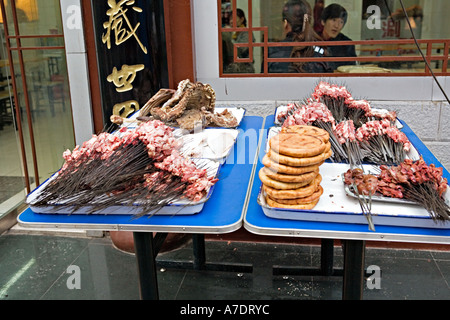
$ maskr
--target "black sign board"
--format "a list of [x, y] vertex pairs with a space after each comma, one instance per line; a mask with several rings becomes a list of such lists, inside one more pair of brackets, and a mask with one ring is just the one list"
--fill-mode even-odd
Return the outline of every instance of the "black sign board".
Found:
[[110, 116], [114, 114], [126, 117], [140, 108], [161, 88], [168, 88], [169, 84], [168, 77], [167, 58], [165, 34], [163, 0], [92, 0], [92, 5], [101, 93], [104, 124], [106, 128], [111, 124]]

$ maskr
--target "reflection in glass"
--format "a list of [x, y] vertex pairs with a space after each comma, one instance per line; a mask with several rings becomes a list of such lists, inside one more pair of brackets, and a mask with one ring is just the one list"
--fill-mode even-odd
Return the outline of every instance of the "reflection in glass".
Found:
[[[0, 26], [2, 37], [0, 55], [0, 216], [5, 215], [24, 201], [27, 191], [25, 187], [28, 183], [32, 190], [60, 168], [63, 162], [62, 155], [64, 150], [74, 148], [74, 133], [68, 81], [65, 50], [53, 47], [64, 47], [64, 39], [62, 33], [62, 23], [59, 0], [38, 1], [34, 0], [15, 0], [16, 10], [13, 10], [12, 1], [4, 0], [6, 19]], [[8, 26], [8, 36], [15, 36], [18, 32], [22, 38], [10, 38], [9, 43], [12, 49], [10, 53], [13, 66], [10, 65], [6, 48], [5, 33]], [[26, 50], [17, 50], [19, 45]], [[29, 181], [25, 181], [25, 176], [29, 176]], [[8, 188], [8, 195], [3, 191]], [[12, 87], [13, 79], [16, 86]], [[11, 77], [10, 70], [14, 71]], [[20, 114], [20, 119], [15, 116]], [[6, 176], [8, 180], [2, 180]]]
[[74, 148], [74, 136], [68, 84], [68, 80], [64, 50], [44, 50], [28, 51], [23, 52], [28, 91], [36, 149], [39, 177], [41, 182], [61, 167], [63, 159], [62, 154], [66, 148]]
[[[0, 48], [0, 219], [16, 208], [22, 201], [25, 197], [26, 193], [24, 176], [22, 166], [22, 162], [15, 115], [15, 106], [13, 97], [8, 55], [3, 41], [1, 41]], [[0, 40], [4, 39], [3, 25], [0, 25]]]
[[[253, 27], [252, 21], [253, 15], [249, 17], [248, 3], [244, 2], [240, 2], [233, 15], [232, 4], [223, 1], [222, 6], [222, 28], [234, 28], [243, 29], [242, 31], [238, 30], [227, 32], [222, 32], [222, 44], [223, 66], [223, 73], [255, 73], [255, 68], [254, 49], [251, 44], [256, 42], [255, 36], [253, 32], [249, 32], [246, 28]], [[237, 61], [241, 59], [247, 60], [242, 62]], [[243, 46], [236, 46], [236, 44], [243, 44]]]
[[[356, 56], [364, 58], [357, 62], [353, 60], [334, 62], [340, 65], [365, 65], [370, 68], [374, 64], [381, 69], [388, 69], [391, 73], [421, 72], [425, 71], [424, 63], [420, 61], [406, 61], [412, 57], [422, 58], [420, 53], [414, 45], [412, 31], [418, 40], [431, 40], [442, 39], [441, 43], [433, 43], [430, 55], [432, 63], [432, 68], [438, 72], [447, 71], [442, 69], [447, 64], [432, 58], [444, 55], [448, 57], [448, 52], [443, 52], [450, 38], [450, 21], [445, 13], [450, 12], [450, 1], [444, 0], [427, 1], [419, 0], [413, 0], [405, 1], [406, 9], [408, 16], [407, 20], [400, 3], [393, 0], [364, 0], [362, 1], [352, 1], [336, 2], [343, 6], [347, 13], [346, 22], [340, 32], [353, 41], [381, 41], [375, 45], [355, 44]], [[287, 0], [273, 0], [269, 1], [253, 0], [239, 0], [235, 2], [230, 0], [220, 0], [221, 15], [222, 65], [224, 74], [229, 72], [245, 74], [260, 73], [264, 68], [264, 40], [266, 36], [270, 46], [283, 40], [282, 9]], [[322, 18], [325, 8], [335, 2], [319, 0], [302, 0], [309, 3], [312, 9], [311, 24], [316, 32], [320, 35], [324, 27]], [[261, 29], [253, 30], [252, 41], [248, 41], [249, 35], [247, 31], [247, 40], [240, 42], [236, 36], [241, 25], [240, 20], [233, 24], [232, 17], [238, 13], [238, 9], [242, 9], [247, 19], [247, 26]], [[253, 53], [249, 58], [253, 65], [255, 71], [246, 70], [245, 63], [237, 61], [238, 53], [233, 53], [238, 49], [242, 50], [246, 49]], [[330, 45], [322, 44], [327, 57], [333, 56]], [[363, 61], [368, 57], [380, 57], [380, 61]], [[427, 44], [423, 43], [420, 48], [427, 55]], [[248, 46], [236, 48], [236, 44], [248, 43]], [[411, 42], [407, 44], [397, 43], [397, 40]], [[396, 61], [399, 57], [405, 57], [405, 61]], [[352, 53], [341, 57], [355, 57]], [[234, 2], [238, 8], [232, 8]]]

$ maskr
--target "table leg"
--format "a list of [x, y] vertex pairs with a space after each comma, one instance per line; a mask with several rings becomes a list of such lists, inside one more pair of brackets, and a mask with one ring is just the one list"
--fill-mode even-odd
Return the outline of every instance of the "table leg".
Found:
[[156, 268], [153, 238], [153, 232], [133, 232], [135, 251], [137, 261], [139, 278], [140, 294], [142, 300], [158, 300], [159, 298]]
[[332, 239], [321, 239], [321, 271], [322, 275], [327, 276], [329, 276], [333, 275], [334, 269], [333, 270], [334, 250], [334, 240]]
[[203, 234], [194, 234], [192, 235], [193, 243], [193, 249], [194, 261], [193, 268], [196, 270], [203, 270], [205, 269], [206, 261], [205, 242], [205, 238]]
[[342, 296], [343, 300], [361, 300], [363, 296], [364, 269], [365, 251], [365, 241], [361, 240], [343, 240], [344, 248], [344, 267], [343, 288], [343, 292]]

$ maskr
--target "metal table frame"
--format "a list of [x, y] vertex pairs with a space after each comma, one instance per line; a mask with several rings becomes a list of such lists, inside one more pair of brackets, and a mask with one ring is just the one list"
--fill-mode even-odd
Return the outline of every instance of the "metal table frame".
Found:
[[[249, 203], [244, 220], [244, 228], [253, 233], [263, 235], [294, 237], [302, 237], [326, 239], [341, 239], [344, 249], [343, 292], [342, 299], [361, 299], [363, 290], [365, 250], [365, 241], [389, 241], [438, 244], [450, 244], [450, 229], [440, 229], [409, 227], [403, 227], [376, 225], [376, 232], [369, 231], [367, 224], [358, 224], [275, 219], [266, 216], [257, 202], [261, 182], [257, 174], [255, 176], [252, 189], [250, 192]], [[434, 156], [407, 125], [402, 122], [404, 126], [402, 130], [418, 150], [428, 164], [433, 163], [437, 166], [442, 166]], [[266, 117], [265, 124], [265, 132], [274, 125], [274, 115]], [[330, 263], [322, 261], [321, 273], [326, 272], [330, 273]], [[264, 156], [265, 152], [262, 144], [259, 151], [259, 160]], [[259, 162], [254, 170], [258, 172], [263, 165]], [[282, 268], [276, 273], [285, 272], [291, 272], [292, 270]], [[444, 178], [450, 178], [448, 171], [444, 169]], [[267, 140], [262, 137], [262, 141]]]
[[175, 267], [190, 268], [201, 270], [215, 270], [247, 272], [251, 272], [252, 266], [247, 264], [211, 263], [206, 262], [204, 234], [222, 234], [240, 230], [247, 205], [249, 191], [253, 180], [254, 168], [259, 142], [260, 132], [263, 126], [263, 117], [245, 116], [239, 128], [240, 132], [235, 145], [219, 173], [219, 180], [214, 187], [213, 194], [205, 204], [201, 212], [193, 215], [155, 215], [150, 217], [146, 216], [136, 219], [129, 215], [96, 215], [74, 214], [70, 215], [54, 214], [38, 214], [29, 209], [20, 214], [18, 218], [19, 224], [26, 227], [41, 228], [75, 228], [89, 230], [120, 231], [133, 231], [136, 256], [139, 274], [140, 291], [142, 299], [159, 299], [156, 272], [156, 257], [168, 233], [189, 233], [193, 235], [193, 247], [194, 259], [192, 263], [176, 263]]
[[[334, 239], [341, 239], [344, 247], [343, 299], [362, 299], [364, 272], [365, 240], [396, 241], [420, 243], [450, 244], [450, 230], [406, 227], [376, 226], [376, 232], [369, 231], [367, 225], [283, 220], [266, 217], [256, 200], [261, 182], [256, 174], [262, 166], [261, 162], [265, 137], [259, 130], [264, 127], [265, 135], [274, 122], [274, 115], [265, 118], [259, 117], [245, 117], [241, 127], [245, 134], [240, 134], [234, 151], [231, 156], [234, 161], [227, 161], [220, 172], [220, 178], [211, 197], [201, 212], [190, 216], [161, 216], [143, 217], [133, 221], [130, 216], [118, 215], [59, 215], [37, 214], [28, 209], [18, 217], [19, 223], [24, 226], [38, 228], [77, 228], [89, 230], [116, 230], [133, 231], [139, 276], [141, 299], [159, 299], [155, 258], [168, 232], [181, 233], [192, 233], [194, 242], [194, 259], [192, 263], [182, 263], [181, 267], [202, 270], [227, 270], [238, 266], [244, 270], [252, 270], [250, 265], [235, 266], [224, 263], [210, 264], [206, 262], [204, 234], [218, 234], [232, 232], [239, 229], [242, 225], [249, 231], [256, 234], [278, 236], [318, 238], [322, 239], [322, 263], [319, 270], [305, 270], [325, 275], [341, 275], [332, 266]], [[403, 130], [422, 155], [427, 163], [433, 163], [440, 166], [439, 162], [410, 129], [406, 124]], [[254, 130], [257, 138], [257, 142], [247, 144], [249, 130]], [[296, 272], [279, 267], [277, 272]], [[448, 171], [444, 169], [444, 177], [449, 177]]]

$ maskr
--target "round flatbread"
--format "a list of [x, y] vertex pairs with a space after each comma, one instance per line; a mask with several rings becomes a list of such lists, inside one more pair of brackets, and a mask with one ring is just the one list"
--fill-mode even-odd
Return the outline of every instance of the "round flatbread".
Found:
[[317, 189], [311, 196], [299, 198], [297, 199], [274, 199], [272, 198], [270, 199], [278, 203], [286, 205], [299, 205], [311, 203], [317, 201], [322, 195], [324, 191], [323, 190], [322, 186], [319, 185]]
[[270, 139], [269, 143], [272, 150], [280, 154], [288, 156], [300, 158], [307, 157], [312, 157], [323, 153], [326, 147], [325, 143], [320, 139], [312, 136], [306, 135], [302, 135], [294, 133], [280, 133], [274, 137]]
[[282, 182], [274, 180], [270, 178], [265, 174], [263, 169], [262, 168], [259, 172], [259, 177], [262, 183], [265, 185], [277, 190], [284, 190], [297, 189], [305, 186], [311, 183], [315, 178], [315, 176], [309, 175], [307, 178], [310, 180], [305, 180], [301, 182], [296, 183]]
[[319, 166], [315, 167], [312, 171], [303, 173], [304, 174], [284, 174], [273, 171], [267, 167], [263, 167], [262, 169], [265, 174], [265, 175], [274, 180], [283, 182], [296, 183], [307, 181], [311, 181], [316, 177], [319, 172]]
[[329, 137], [330, 137], [329, 133], [325, 130], [324, 129], [313, 126], [307, 125], [289, 125], [291, 126], [283, 127], [280, 132], [287, 133], [297, 133], [303, 135], [310, 135], [319, 138], [326, 143], [329, 141]]
[[311, 196], [316, 191], [322, 180], [322, 177], [319, 173], [316, 178], [309, 184], [303, 187], [295, 189], [285, 190], [279, 190], [263, 184], [263, 188], [266, 193], [273, 199], [284, 199], [282, 200], [291, 199], [296, 199]]
[[284, 165], [272, 160], [269, 156], [269, 154], [266, 154], [263, 158], [262, 163], [268, 168], [272, 171], [283, 174], [287, 174], [294, 175], [302, 174], [313, 171], [320, 167], [320, 165], [322, 165], [324, 161], [321, 162], [310, 166], [300, 166], [296, 167]]
[[282, 204], [272, 200], [270, 197], [266, 197], [266, 202], [270, 207], [277, 208], [287, 209], [298, 210], [310, 210], [314, 208], [317, 204], [320, 201], [318, 200], [317, 200], [311, 203], [295, 205], [290, 205]]
[[[282, 165], [294, 167], [300, 167], [316, 165], [324, 162], [324, 161], [332, 156], [332, 151], [331, 149], [327, 151], [318, 155], [312, 157], [298, 158], [293, 157], [280, 154], [274, 150], [270, 149], [267, 153], [268, 157], [274, 162]], [[331, 144], [330, 147], [331, 148]]]

